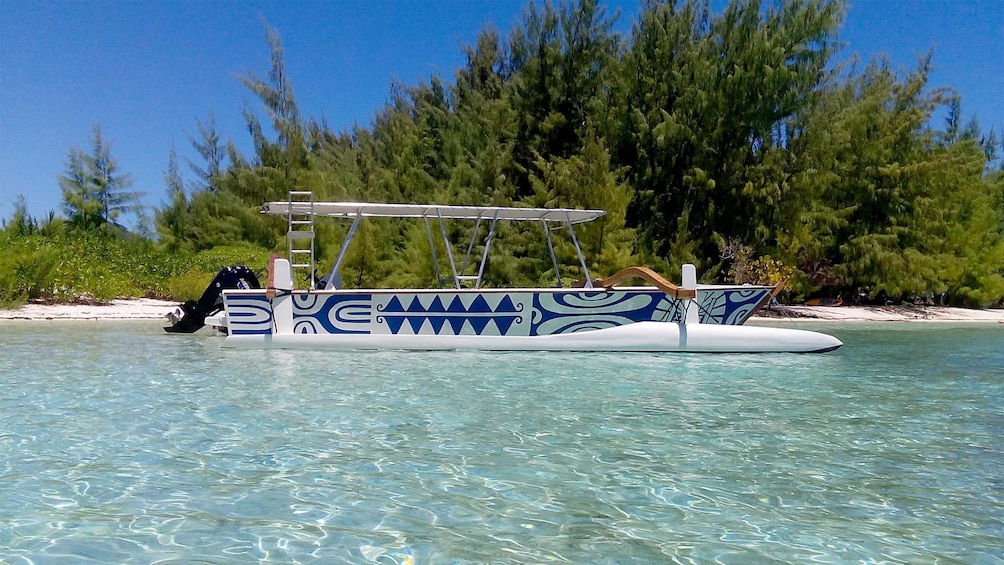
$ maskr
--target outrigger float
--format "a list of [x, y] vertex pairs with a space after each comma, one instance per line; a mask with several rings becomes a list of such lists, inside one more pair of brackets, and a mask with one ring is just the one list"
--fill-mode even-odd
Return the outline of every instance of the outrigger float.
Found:
[[[694, 265], [683, 265], [682, 285], [677, 286], [646, 267], [631, 267], [603, 280], [592, 280], [573, 227], [606, 214], [600, 210], [325, 202], [315, 202], [311, 193], [291, 192], [288, 201], [265, 203], [263, 213], [284, 216], [288, 224], [289, 259], [272, 258], [267, 287], [261, 288], [250, 269], [232, 266], [221, 272], [200, 301], [187, 303], [173, 317], [168, 331], [189, 333], [210, 322], [226, 333], [224, 346], [248, 348], [546, 351], [743, 352], [828, 352], [843, 344], [831, 335], [802, 330], [741, 325], [758, 309], [772, 299], [777, 289], [771, 286], [698, 284]], [[424, 289], [340, 289], [339, 269], [362, 218], [411, 218], [425, 222], [438, 280], [450, 282], [452, 288]], [[586, 280], [580, 288], [482, 288], [482, 279], [498, 222], [537, 222], [541, 224], [558, 282], [558, 263], [550, 234], [558, 229], [567, 229]], [[294, 289], [294, 270], [306, 270], [308, 280], [314, 280], [314, 221], [322, 217], [352, 221], [332, 269], [309, 289]], [[448, 220], [472, 220], [475, 224], [465, 256], [456, 258], [444, 223]], [[431, 222], [438, 222], [452, 276], [440, 276]], [[479, 240], [483, 248], [477, 268], [473, 271], [472, 252]], [[620, 286], [631, 279], [643, 279], [647, 286]]]

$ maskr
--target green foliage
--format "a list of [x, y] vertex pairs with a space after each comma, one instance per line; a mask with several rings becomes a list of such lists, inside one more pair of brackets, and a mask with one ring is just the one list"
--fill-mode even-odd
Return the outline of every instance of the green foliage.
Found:
[[1002, 260], [1000, 245], [1004, 223], [1004, 209], [994, 197], [1000, 190], [985, 173], [987, 157], [972, 135], [959, 136], [951, 130], [937, 137], [928, 126], [933, 111], [947, 100], [941, 91], [925, 91], [931, 58], [924, 57], [916, 70], [901, 79], [883, 61], [870, 65], [862, 72], [821, 92], [821, 102], [803, 123], [798, 158], [791, 183], [800, 202], [802, 225], [785, 232], [779, 245], [807, 275], [805, 291], [824, 286], [863, 287], [895, 297], [948, 293], [951, 301], [982, 306], [1000, 300]]
[[[195, 272], [202, 273], [206, 284], [222, 267], [237, 264], [248, 265], [261, 274], [265, 274], [269, 251], [246, 244], [216, 247], [212, 250], [192, 255], [182, 255], [165, 251], [148, 240], [99, 230], [87, 232], [77, 230], [23, 235], [4, 230], [0, 235], [0, 304], [11, 306], [30, 300], [61, 301], [85, 299], [102, 301], [126, 297], [153, 297], [173, 299], [190, 296]], [[206, 288], [203, 284], [199, 294]]]
[[91, 154], [72, 147], [68, 152], [65, 174], [60, 176], [58, 180], [63, 193], [64, 210], [72, 225], [85, 229], [91, 229], [115, 222], [122, 213], [134, 212], [139, 210], [140, 193], [127, 190], [134, 182], [129, 174], [120, 172], [117, 162], [110, 152], [110, 145], [102, 135], [100, 125], [96, 123], [93, 128], [92, 147]]
[[191, 300], [198, 300], [209, 286], [214, 278], [214, 274], [199, 270], [188, 270], [172, 276], [166, 281], [165, 286], [169, 295], [174, 299], [180, 302], [185, 302]]
[[[197, 175], [198, 179], [196, 187], [197, 190], [209, 190], [215, 192], [219, 190], [216, 184], [222, 169], [222, 165], [226, 156], [225, 150], [216, 128], [214, 116], [211, 112], [206, 123], [196, 119], [196, 125], [200, 136], [197, 140], [194, 136], [189, 138], [192, 146], [206, 163], [204, 167], [190, 162], [191, 170]], [[173, 192], [172, 181], [167, 181], [169, 195]]]
[[37, 299], [53, 292], [57, 284], [55, 273], [58, 257], [51, 244], [39, 235], [4, 233], [0, 235], [0, 307], [8, 307], [15, 306], [28, 300]]
[[186, 259], [186, 266], [198, 269], [215, 275], [219, 270], [227, 266], [236, 265], [242, 265], [247, 266], [259, 274], [267, 272], [270, 252], [266, 249], [246, 243], [237, 243], [232, 245], [218, 246], [211, 249], [199, 252], [192, 257]]
[[[911, 73], [899, 74], [882, 61], [844, 71], [833, 59], [844, 7], [843, 0], [736, 0], [715, 14], [708, 0], [646, 0], [627, 40], [612, 32], [614, 20], [597, 0], [529, 4], [505, 42], [489, 27], [463, 52], [467, 62], [450, 79], [434, 76], [414, 86], [395, 84], [371, 125], [333, 133], [325, 122], [300, 116], [277, 30], [265, 25], [271, 56], [268, 74], [239, 76], [261, 107], [242, 109], [254, 151], [247, 156], [218, 136], [211, 115], [191, 141], [204, 162], [192, 167], [197, 178], [188, 191], [173, 151], [165, 174], [168, 202], [155, 214], [158, 244], [102, 227], [127, 194], [128, 176], [118, 172], [97, 127], [91, 155], [71, 149], [61, 181], [68, 221], [38, 221], [19, 211], [5, 224], [5, 244], [15, 251], [0, 259], [3, 299], [151, 294], [192, 297], [222, 265], [247, 264], [263, 273], [268, 253], [285, 251], [285, 220], [259, 214], [262, 202], [288, 199], [289, 190], [312, 191], [317, 200], [601, 208], [609, 214], [576, 230], [591, 276], [606, 276], [632, 264], [646, 264], [677, 278], [682, 262], [696, 263], [703, 281], [777, 282], [785, 279], [796, 296], [821, 289], [850, 295], [860, 286], [895, 297], [946, 292], [956, 304], [987, 305], [1004, 301], [1004, 180], [999, 133], [963, 119], [961, 97], [928, 85], [930, 54]], [[344, 287], [436, 286], [450, 270], [438, 224], [432, 224], [435, 259], [420, 221], [363, 221], [340, 268]], [[582, 269], [567, 230], [553, 231], [558, 277], [539, 225], [499, 224], [482, 283], [488, 286], [533, 286], [583, 278]], [[316, 254], [322, 274], [335, 260], [348, 225], [318, 224]], [[476, 227], [458, 221], [445, 226], [456, 257], [463, 255]], [[949, 111], [941, 132], [930, 122], [940, 107]], [[484, 242], [476, 236], [472, 256], [479, 260]]]
[[225, 267], [233, 265], [246, 265], [255, 272], [263, 285], [267, 279], [268, 258], [270, 254], [267, 250], [246, 244], [235, 244], [237, 245], [215, 247], [183, 258], [175, 263], [169, 276], [163, 284], [164, 293], [173, 299], [181, 302], [199, 298], [218, 272]]
[[10, 219], [0, 221], [0, 225], [5, 233], [14, 236], [27, 236], [39, 231], [38, 222], [27, 212], [27, 202], [23, 195], [18, 195], [14, 202], [14, 210]]
[[707, 2], [646, 3], [633, 32], [633, 41], [619, 68], [610, 134], [614, 141], [615, 162], [629, 169], [628, 180], [637, 194], [632, 213], [644, 243], [673, 262], [695, 261], [702, 271], [714, 270], [719, 238], [738, 238], [766, 248], [774, 245], [776, 227], [791, 219], [787, 165], [793, 134], [788, 124], [811, 107], [835, 41], [835, 30], [840, 18], [840, 5], [835, 2], [795, 1], [772, 3], [765, 7], [757, 0], [732, 2], [720, 16], [712, 16]]

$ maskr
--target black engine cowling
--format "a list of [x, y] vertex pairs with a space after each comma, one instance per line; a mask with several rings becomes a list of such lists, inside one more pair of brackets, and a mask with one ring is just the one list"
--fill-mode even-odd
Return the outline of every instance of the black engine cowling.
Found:
[[193, 333], [204, 326], [206, 317], [210, 316], [220, 311], [223, 307], [222, 291], [230, 289], [254, 289], [261, 288], [257, 277], [249, 267], [237, 265], [223, 268], [212, 281], [198, 301], [190, 300], [179, 306], [178, 310], [168, 315], [173, 325], [163, 328], [169, 333]]

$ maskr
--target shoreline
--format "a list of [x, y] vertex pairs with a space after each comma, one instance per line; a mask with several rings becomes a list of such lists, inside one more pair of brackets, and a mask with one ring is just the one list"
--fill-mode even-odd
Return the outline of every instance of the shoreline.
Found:
[[167, 313], [174, 311], [181, 303], [175, 302], [143, 298], [145, 299], [116, 299], [107, 303], [93, 304], [76, 304], [72, 303], [56, 304], [28, 303], [17, 309], [0, 310], [0, 320], [38, 321], [85, 320], [165, 320]]
[[1004, 309], [972, 309], [942, 306], [915, 306], [911, 305], [883, 306], [869, 306], [847, 305], [837, 307], [796, 305], [792, 306], [775, 305], [759, 311], [749, 320], [766, 322], [788, 320], [830, 322], [910, 322], [933, 323], [943, 322], [962, 323], [995, 323], [1004, 324]]
[[[1004, 324], [1004, 309], [972, 309], [936, 306], [843, 306], [835, 307], [774, 305], [768, 310], [761, 310], [751, 318], [750, 322], [766, 322], [790, 320], [832, 322], [978, 322]], [[30, 303], [14, 310], [0, 310], [0, 321], [7, 320], [38, 321], [83, 320], [165, 320], [167, 314], [175, 310], [181, 303], [154, 299], [119, 299], [103, 304], [40, 304]]]

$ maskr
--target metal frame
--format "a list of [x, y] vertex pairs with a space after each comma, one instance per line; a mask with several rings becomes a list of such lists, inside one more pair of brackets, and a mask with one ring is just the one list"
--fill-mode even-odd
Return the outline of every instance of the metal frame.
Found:
[[327, 281], [325, 286], [325, 290], [333, 290], [337, 274], [343, 261], [358, 225], [362, 216], [358, 214], [354, 217], [353, 222], [340, 248], [339, 253], [333, 266], [327, 276]]
[[[411, 218], [422, 218], [425, 223], [438, 285], [442, 289], [442, 278], [429, 218], [434, 216], [439, 222], [455, 288], [461, 289], [464, 282], [473, 281], [475, 290], [481, 288], [485, 268], [498, 221], [540, 221], [543, 228], [558, 287], [562, 287], [558, 263], [551, 234], [555, 227], [567, 227], [585, 278], [585, 288], [594, 288], [584, 255], [574, 230], [574, 224], [586, 222], [603, 216], [605, 212], [601, 210], [421, 205], [360, 203], [314, 202], [312, 196], [309, 202], [269, 202], [263, 206], [262, 213], [286, 216], [291, 228], [294, 216], [310, 216], [311, 260], [313, 264], [313, 218], [317, 216], [352, 219], [352, 223], [343, 241], [335, 262], [328, 274], [325, 290], [335, 290], [336, 277], [362, 217]], [[459, 271], [445, 223], [446, 219], [475, 220], [475, 225]], [[483, 220], [491, 217], [486, 239], [476, 275], [466, 275]], [[549, 221], [558, 225], [551, 228]]]
[[[314, 216], [350, 218], [360, 215], [364, 217], [412, 218], [436, 217], [440, 216], [444, 219], [454, 219], [473, 220], [497, 216], [498, 220], [525, 221], [545, 220], [550, 222], [563, 223], [568, 220], [575, 224], [591, 221], [603, 216], [607, 213], [602, 210], [556, 208], [526, 208], [514, 207], [390, 204], [355, 202], [314, 202], [313, 207]], [[299, 203], [279, 201], [265, 203], [262, 208], [263, 213], [284, 216], [291, 212], [295, 214], [305, 210]]]
[[[287, 245], [288, 257], [292, 271], [307, 270], [307, 280], [313, 280], [315, 264], [314, 241], [315, 237], [314, 220], [315, 215], [313, 193], [308, 191], [288, 191], [287, 196], [290, 213], [286, 214], [287, 224]], [[306, 241], [306, 246], [300, 243]], [[306, 257], [306, 263], [301, 257]]]

